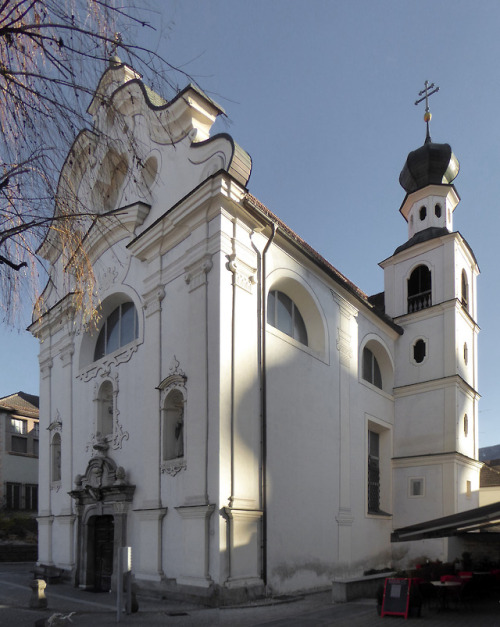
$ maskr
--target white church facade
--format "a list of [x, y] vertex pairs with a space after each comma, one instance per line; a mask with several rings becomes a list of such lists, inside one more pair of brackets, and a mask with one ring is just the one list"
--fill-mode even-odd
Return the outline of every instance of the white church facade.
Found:
[[[449, 145], [428, 142], [409, 156], [400, 180], [407, 193], [400, 210], [408, 225], [408, 240], [383, 262], [385, 292], [369, 298], [302, 240], [248, 192], [251, 157], [226, 134], [210, 136], [210, 129], [221, 108], [191, 85], [167, 103], [147, 89], [133, 70], [115, 60], [102, 78], [89, 110], [94, 126], [79, 134], [61, 172], [61, 195], [70, 184], [83, 204], [109, 216], [91, 225], [83, 244], [96, 278], [101, 310], [97, 328], [83, 325], [55, 235], [50, 233], [40, 252], [50, 263], [50, 282], [44, 294], [45, 310], [30, 327], [40, 343], [39, 563], [65, 569], [79, 587], [105, 590], [116, 585], [118, 548], [131, 545], [135, 581], [168, 592], [194, 595], [215, 603], [258, 594], [313, 590], [327, 586], [334, 577], [358, 575], [371, 568], [405, 565], [424, 555], [445, 560], [452, 556], [446, 538], [391, 545], [393, 529], [477, 507], [479, 491], [476, 292], [477, 262], [467, 242], [453, 228], [453, 213], [460, 199], [452, 182], [459, 168]], [[125, 150], [133, 136], [135, 152]]]

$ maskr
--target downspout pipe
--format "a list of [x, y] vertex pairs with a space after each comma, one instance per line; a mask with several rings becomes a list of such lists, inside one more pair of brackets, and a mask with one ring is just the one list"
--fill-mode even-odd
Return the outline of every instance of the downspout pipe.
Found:
[[276, 235], [277, 230], [277, 226], [273, 221], [271, 224], [272, 232], [261, 255], [261, 292], [260, 297], [261, 301], [260, 312], [260, 369], [261, 391], [261, 417], [262, 441], [261, 445], [262, 465], [262, 508], [263, 512], [262, 521], [262, 578], [265, 585], [267, 585], [267, 380], [266, 357], [266, 326], [267, 314], [266, 281], [267, 272], [266, 265], [266, 255]]

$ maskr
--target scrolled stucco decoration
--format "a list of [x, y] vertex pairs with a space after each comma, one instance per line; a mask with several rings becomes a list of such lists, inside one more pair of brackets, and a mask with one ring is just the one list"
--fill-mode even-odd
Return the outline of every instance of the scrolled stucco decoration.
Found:
[[129, 440], [129, 433], [126, 431], [124, 431], [122, 426], [116, 417], [114, 433], [111, 444], [113, 450], [121, 449], [122, 447], [123, 440]]
[[178, 375], [182, 377], [187, 378], [184, 371], [180, 368], [180, 363], [174, 354], [169, 369], [169, 376]]
[[104, 357], [99, 363], [95, 363], [80, 373], [80, 374], [76, 377], [84, 382], [87, 382], [98, 376], [105, 377], [109, 376], [113, 367], [117, 367], [121, 364], [126, 363], [131, 359], [133, 354], [138, 350], [138, 343], [136, 339], [134, 342], [128, 345], [118, 352], [115, 353], [111, 356]]
[[97, 283], [101, 292], [106, 292], [115, 282], [118, 276], [118, 271], [113, 267], [108, 267], [103, 270], [97, 273]]
[[161, 407], [163, 407], [167, 396], [174, 389], [178, 389], [181, 393], [184, 399], [186, 398], [186, 387], [187, 377], [185, 373], [180, 367], [180, 363], [174, 354], [171, 363], [168, 376], [162, 381], [158, 387], [160, 391], [160, 399]]
[[175, 476], [182, 470], [186, 469], [186, 459], [177, 459], [179, 460], [167, 461], [161, 463], [161, 470], [162, 474], [167, 474], [171, 476]]
[[60, 415], [59, 410], [56, 410], [56, 414], [54, 418], [47, 428], [50, 432], [57, 432], [61, 433], [62, 431], [62, 420]]
[[97, 436], [101, 434], [97, 434], [93, 433], [92, 435], [91, 433], [90, 439], [87, 443], [86, 445], [85, 452], [88, 453], [94, 449], [94, 444], [95, 446]]
[[74, 483], [74, 488], [69, 494], [73, 498], [81, 505], [91, 505], [103, 501], [131, 501], [135, 487], [130, 485], [127, 480], [127, 475], [125, 471], [122, 467], [118, 467], [114, 461], [107, 456], [107, 449], [98, 455], [92, 457], [89, 461], [84, 475], [76, 475]]

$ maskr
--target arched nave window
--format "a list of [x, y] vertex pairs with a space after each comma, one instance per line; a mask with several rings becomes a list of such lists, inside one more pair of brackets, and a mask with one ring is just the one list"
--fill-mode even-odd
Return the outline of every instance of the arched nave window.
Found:
[[382, 377], [379, 364], [373, 352], [368, 348], [364, 346], [363, 352], [362, 375], [363, 379], [382, 390]]
[[276, 290], [269, 291], [267, 306], [267, 322], [271, 325], [304, 345], [308, 346], [308, 337], [306, 327], [302, 316], [298, 308], [292, 300], [287, 295], [280, 291]]
[[138, 317], [136, 308], [132, 302], [124, 302], [114, 309], [106, 319], [99, 334], [95, 348], [94, 355], [94, 361], [107, 355], [131, 342], [138, 337]]
[[386, 346], [382, 343], [378, 337], [373, 334], [370, 334], [361, 342], [359, 354], [359, 370], [358, 374], [360, 382], [366, 382], [390, 395], [393, 395], [394, 377], [394, 371], [393, 362]]
[[428, 267], [424, 265], [421, 265], [414, 269], [409, 278], [407, 283], [408, 293], [408, 313], [410, 313], [430, 307], [432, 304], [432, 287], [431, 272]]

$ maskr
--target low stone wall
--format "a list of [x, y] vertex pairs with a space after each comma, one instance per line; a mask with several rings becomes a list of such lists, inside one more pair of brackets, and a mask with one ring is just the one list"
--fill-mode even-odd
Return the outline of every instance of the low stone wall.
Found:
[[394, 575], [394, 573], [389, 572], [352, 578], [334, 579], [332, 582], [332, 600], [335, 604], [349, 601], [360, 598], [375, 598], [380, 585], [384, 584], [386, 578]]
[[36, 544], [0, 544], [0, 562], [35, 562], [37, 559], [38, 548]]

